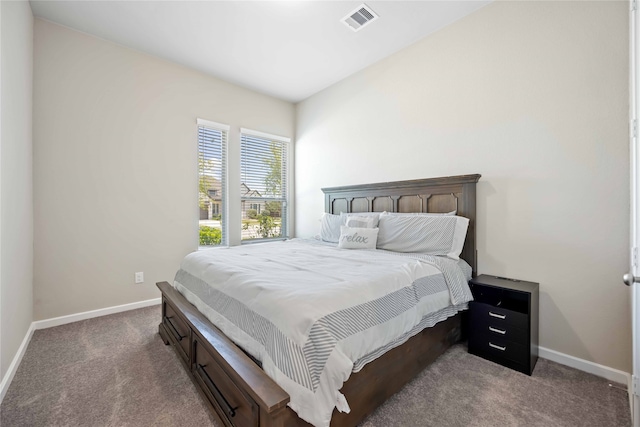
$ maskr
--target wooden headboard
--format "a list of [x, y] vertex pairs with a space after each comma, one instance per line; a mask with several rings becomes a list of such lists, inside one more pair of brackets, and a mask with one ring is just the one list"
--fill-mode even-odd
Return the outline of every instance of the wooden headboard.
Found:
[[321, 189], [325, 194], [325, 212], [335, 214], [357, 212], [393, 212], [412, 213], [416, 212], [429, 213], [442, 213], [456, 211], [457, 215], [465, 217], [470, 220], [464, 247], [460, 256], [471, 266], [475, 277], [477, 268], [475, 227], [476, 223], [476, 183], [482, 175], [475, 174], [446, 177], [359, 185], [325, 188]]

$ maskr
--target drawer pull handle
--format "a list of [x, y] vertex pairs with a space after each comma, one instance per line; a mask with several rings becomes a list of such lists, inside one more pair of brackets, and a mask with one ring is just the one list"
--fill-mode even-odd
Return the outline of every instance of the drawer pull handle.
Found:
[[169, 317], [165, 316], [165, 318], [173, 331], [175, 338], [179, 341], [180, 341], [186, 337], [181, 335], [176, 327], [171, 320], [172, 317]]
[[489, 341], [489, 346], [493, 348], [501, 351], [505, 351], [506, 350], [506, 346], [502, 347], [494, 344], [490, 342]]
[[492, 332], [498, 333], [502, 335], [506, 334], [506, 330], [502, 330], [489, 326], [488, 329]]
[[506, 315], [499, 314], [489, 311], [489, 316], [504, 320], [506, 317]]
[[200, 376], [207, 386], [211, 391], [214, 395], [215, 399], [222, 405], [225, 407], [223, 409], [231, 419], [236, 415], [236, 410], [239, 407], [232, 407], [224, 397], [217, 387], [213, 382], [206, 371], [203, 369], [207, 365], [197, 364], [197, 370]]

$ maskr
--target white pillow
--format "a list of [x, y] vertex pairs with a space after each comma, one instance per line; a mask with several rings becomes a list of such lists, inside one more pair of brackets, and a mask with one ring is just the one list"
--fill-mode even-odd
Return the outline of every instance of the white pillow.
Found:
[[349, 217], [354, 216], [364, 216], [373, 218], [373, 227], [377, 227], [378, 226], [379, 218], [381, 214], [380, 212], [365, 212], [347, 213], [341, 212], [342, 224], [342, 225], [346, 225], [346, 222]]
[[338, 246], [339, 248], [352, 249], [375, 249], [379, 228], [356, 228], [344, 226], [341, 226], [341, 231]]
[[342, 219], [340, 215], [335, 215], [327, 213], [324, 213], [321, 219], [320, 236], [322, 240], [333, 243], [338, 243], [340, 236], [340, 228], [342, 224]]
[[368, 216], [364, 216], [350, 215], [346, 217], [345, 224], [347, 227], [360, 228], [374, 228], [374, 217], [370, 215]]
[[463, 248], [469, 222], [468, 218], [457, 216], [435, 215], [414, 215], [404, 216], [384, 214], [380, 216], [378, 241], [377, 247], [381, 249], [402, 252], [420, 253], [434, 255], [444, 255], [457, 261]]

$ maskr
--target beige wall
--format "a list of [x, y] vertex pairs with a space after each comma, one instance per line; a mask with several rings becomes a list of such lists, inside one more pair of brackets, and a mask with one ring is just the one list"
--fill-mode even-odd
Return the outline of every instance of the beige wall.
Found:
[[321, 187], [475, 173], [483, 174], [478, 186], [478, 255], [480, 272], [541, 282], [540, 344], [547, 348], [625, 371], [631, 370], [631, 351], [629, 290], [621, 284], [621, 275], [627, 271], [629, 248], [628, 61], [628, 5], [624, 2], [496, 2], [402, 51], [300, 103], [297, 108], [296, 178], [297, 236], [316, 235], [323, 206]]
[[32, 171], [32, 82], [33, 60], [33, 18], [28, 1], [8, 2], [2, 1], [0, 5], [1, 50], [0, 93], [0, 173], [0, 379], [4, 376], [28, 330], [32, 320], [33, 270], [33, 212]]
[[[245, 127], [278, 135], [293, 136], [295, 110], [292, 104], [264, 96], [188, 69], [36, 18], [35, 26], [34, 99], [34, 178], [35, 208], [34, 319], [38, 320], [159, 297], [154, 282], [173, 279], [182, 258], [197, 247], [197, 134], [196, 121], [198, 117], [231, 125], [229, 160], [239, 162], [239, 127]], [[237, 229], [231, 239], [240, 240], [240, 202], [237, 194], [238, 204], [231, 204], [230, 226]], [[240, 191], [239, 171], [231, 171], [229, 191]], [[145, 272], [145, 284], [133, 284], [135, 271]]]

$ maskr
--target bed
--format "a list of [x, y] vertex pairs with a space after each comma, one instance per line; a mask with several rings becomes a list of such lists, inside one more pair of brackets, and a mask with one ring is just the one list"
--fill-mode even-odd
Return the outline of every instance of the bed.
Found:
[[[162, 321], [158, 329], [165, 344], [173, 345], [181, 361], [215, 416], [224, 426], [309, 426], [288, 405], [291, 397], [263, 371], [259, 363], [246, 353], [210, 322], [208, 318], [167, 282], [158, 283], [162, 296]], [[475, 276], [476, 268], [475, 229], [475, 187], [479, 174], [449, 177], [329, 188], [325, 188], [325, 211], [330, 214], [365, 212], [416, 212], [442, 213], [456, 211], [458, 215], [469, 219], [466, 239], [460, 257], [466, 261]], [[351, 408], [349, 413], [334, 410], [330, 426], [348, 426], [357, 424], [441, 354], [453, 343], [461, 338], [461, 314], [457, 314], [414, 335], [403, 344], [395, 347], [360, 367], [358, 371], [350, 375], [340, 390]]]

